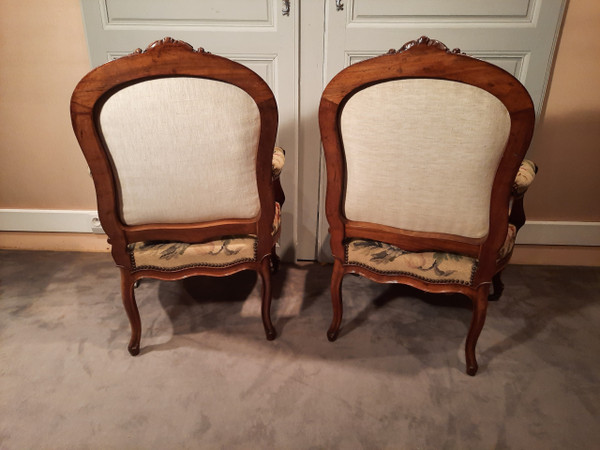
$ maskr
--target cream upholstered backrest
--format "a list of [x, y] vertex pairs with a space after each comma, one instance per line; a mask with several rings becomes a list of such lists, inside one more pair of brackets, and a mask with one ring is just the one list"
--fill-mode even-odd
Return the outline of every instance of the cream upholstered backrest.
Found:
[[407, 230], [446, 233], [475, 238], [486, 236], [489, 226], [491, 189], [496, 171], [510, 132], [510, 118], [506, 107], [495, 97], [484, 90], [467, 84], [437, 79], [402, 79], [379, 83], [359, 91], [350, 98], [343, 108], [340, 121], [347, 171], [344, 211], [347, 219], [382, 224]]
[[245, 91], [227, 83], [208, 79], [184, 77], [171, 77], [143, 81], [124, 88], [107, 99], [99, 114], [99, 125], [117, 176], [117, 187], [120, 194], [122, 219], [125, 224], [132, 225], [151, 223], [190, 223], [221, 219], [252, 218], [258, 215], [260, 208], [256, 175], [256, 161], [260, 130], [260, 117], [257, 105]]

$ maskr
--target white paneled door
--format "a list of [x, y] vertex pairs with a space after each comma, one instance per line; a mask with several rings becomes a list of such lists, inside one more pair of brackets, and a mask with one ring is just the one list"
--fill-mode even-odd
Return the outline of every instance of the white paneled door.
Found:
[[500, 66], [520, 79], [530, 92], [539, 115], [542, 107], [566, 0], [302, 0], [125, 0], [81, 0], [92, 64], [96, 66], [166, 36], [187, 41], [195, 47], [204, 47], [207, 51], [234, 59], [259, 73], [271, 87], [277, 99], [280, 115], [278, 143], [288, 151], [282, 181], [286, 192], [280, 253], [288, 260], [328, 259], [328, 228], [324, 212], [324, 171], [321, 156], [317, 114], [321, 92], [329, 80], [346, 66], [400, 47], [406, 42], [424, 35]]

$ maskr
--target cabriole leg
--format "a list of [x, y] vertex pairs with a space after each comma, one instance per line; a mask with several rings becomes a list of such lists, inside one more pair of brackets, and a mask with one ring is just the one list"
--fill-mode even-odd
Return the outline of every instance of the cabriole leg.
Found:
[[272, 296], [271, 287], [271, 276], [270, 267], [271, 263], [269, 257], [264, 258], [258, 271], [262, 282], [262, 295], [261, 314], [267, 340], [273, 340], [276, 336], [276, 331], [272, 323], [270, 315], [270, 309]]
[[334, 263], [330, 289], [333, 312], [333, 316], [331, 324], [327, 333], [328, 340], [333, 342], [337, 339], [342, 319], [343, 310], [342, 301], [342, 291], [341, 291], [343, 275], [344, 275], [342, 263], [337, 258]]
[[465, 346], [466, 366], [466, 373], [474, 377], [478, 369], [475, 353], [475, 349], [477, 341], [485, 322], [487, 308], [489, 289], [489, 285], [482, 285], [474, 294], [470, 296], [473, 303], [473, 309], [472, 318]]
[[141, 322], [139, 313], [134, 294], [134, 285], [135, 283], [129, 271], [125, 269], [121, 269], [121, 291], [123, 304], [130, 322], [131, 332], [131, 336], [128, 348], [129, 353], [133, 356], [138, 355], [140, 351], [141, 329]]

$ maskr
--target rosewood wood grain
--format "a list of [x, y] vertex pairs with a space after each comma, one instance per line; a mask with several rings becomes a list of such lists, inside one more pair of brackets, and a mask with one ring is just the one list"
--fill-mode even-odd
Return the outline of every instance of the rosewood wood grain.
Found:
[[[468, 375], [474, 375], [478, 368], [474, 349], [485, 320], [489, 290], [492, 281], [508, 262], [510, 255], [497, 262], [498, 252], [505, 240], [509, 221], [509, 205], [511, 197], [511, 186], [530, 143], [534, 126], [534, 110], [531, 98], [520, 82], [509, 73], [493, 65], [462, 54], [459, 49], [450, 50], [445, 44], [424, 36], [384, 55], [351, 65], [336, 75], [324, 90], [319, 107], [319, 121], [327, 169], [326, 213], [330, 228], [332, 252], [335, 260], [331, 284], [333, 318], [327, 334], [328, 340], [337, 339], [342, 320], [342, 279], [346, 273], [356, 273], [378, 282], [394, 282], [406, 284], [425, 291], [437, 293], [457, 292], [467, 296], [473, 301], [473, 315], [465, 348]], [[480, 239], [414, 230], [403, 230], [374, 223], [357, 222], [347, 219], [344, 214], [344, 198], [346, 186], [346, 174], [345, 157], [340, 124], [341, 113], [347, 101], [356, 93], [375, 84], [389, 81], [414, 78], [436, 79], [468, 84], [483, 89], [500, 100], [507, 109], [510, 119], [510, 133], [493, 182], [489, 216], [490, 227], [487, 236]], [[431, 283], [405, 275], [382, 275], [366, 268], [345, 263], [344, 243], [350, 238], [360, 238], [385, 242], [410, 251], [438, 251], [454, 253], [477, 258], [478, 266], [471, 286], [449, 283]], [[514, 216], [516, 221], [520, 204], [518, 199]]]
[[[132, 286], [142, 278], [154, 278], [162, 280], [175, 280], [197, 275], [226, 276], [242, 270], [253, 270], [259, 273], [263, 284], [262, 317], [267, 339], [273, 339], [276, 334], [270, 318], [271, 289], [269, 267], [279, 263], [274, 248], [281, 231], [272, 235], [272, 226], [275, 213], [275, 198], [282, 204], [285, 198], [278, 179], [273, 179], [271, 165], [278, 123], [278, 112], [274, 95], [266, 83], [253, 71], [231, 60], [211, 54], [200, 48], [196, 50], [188, 43], [167, 37], [151, 44], [144, 50], [138, 49], [129, 55], [103, 65], [91, 71], [77, 85], [71, 99], [71, 114], [73, 129], [90, 169], [95, 184], [99, 218], [108, 237], [114, 262], [121, 268], [121, 288], [123, 301], [131, 326], [131, 340], [128, 347], [130, 354], [135, 355], [140, 352], [141, 323]], [[189, 77], [221, 81], [238, 87], [246, 92], [257, 105], [261, 124], [256, 161], [256, 178], [261, 212], [255, 218], [244, 220], [224, 218], [215, 221], [198, 223], [125, 225], [120, 217], [120, 202], [115, 173], [105, 143], [98, 125], [101, 107], [113, 94], [131, 85], [148, 80], [168, 77]], [[226, 267], [197, 267], [171, 271], [149, 270], [134, 270], [126, 247], [133, 242], [161, 240], [197, 243], [218, 239], [224, 236], [254, 234], [257, 238], [256, 261], [239, 263]]]

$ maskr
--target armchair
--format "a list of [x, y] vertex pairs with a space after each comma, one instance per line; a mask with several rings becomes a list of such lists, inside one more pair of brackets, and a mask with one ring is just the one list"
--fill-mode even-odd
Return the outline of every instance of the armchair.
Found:
[[494, 286], [493, 296], [497, 299], [502, 289], [500, 274], [510, 259], [517, 230], [524, 222], [522, 199], [527, 183], [535, 173], [533, 163], [523, 162], [534, 128], [534, 109], [530, 96], [518, 80], [500, 68], [449, 49], [441, 42], [423, 37], [385, 55], [349, 66], [334, 77], [323, 92], [320, 105], [319, 119], [327, 170], [326, 214], [329, 223], [334, 264], [331, 285], [333, 317], [327, 336], [332, 341], [337, 339], [342, 319], [342, 278], [347, 273], [359, 274], [377, 282], [406, 284], [428, 292], [465, 294], [473, 301], [473, 314], [465, 347], [467, 374], [474, 375], [478, 370], [474, 347], [485, 321], [490, 286]]
[[96, 190], [99, 217], [112, 248], [112, 256], [121, 273], [122, 300], [131, 325], [131, 337], [128, 348], [132, 356], [140, 352], [141, 323], [134, 293], [135, 282], [146, 277], [164, 280], [175, 280], [197, 275], [226, 276], [242, 270], [255, 270], [262, 280], [262, 319], [267, 339], [274, 339], [276, 334], [270, 316], [271, 292], [270, 268], [279, 266], [275, 246], [280, 234], [280, 207], [285, 199], [278, 179], [284, 161], [283, 150], [274, 147], [278, 120], [277, 106], [272, 91], [257, 74], [242, 65], [168, 37], [128, 56], [98, 67], [85, 76], [75, 88], [71, 101], [71, 117], [74, 131], [91, 171]]

